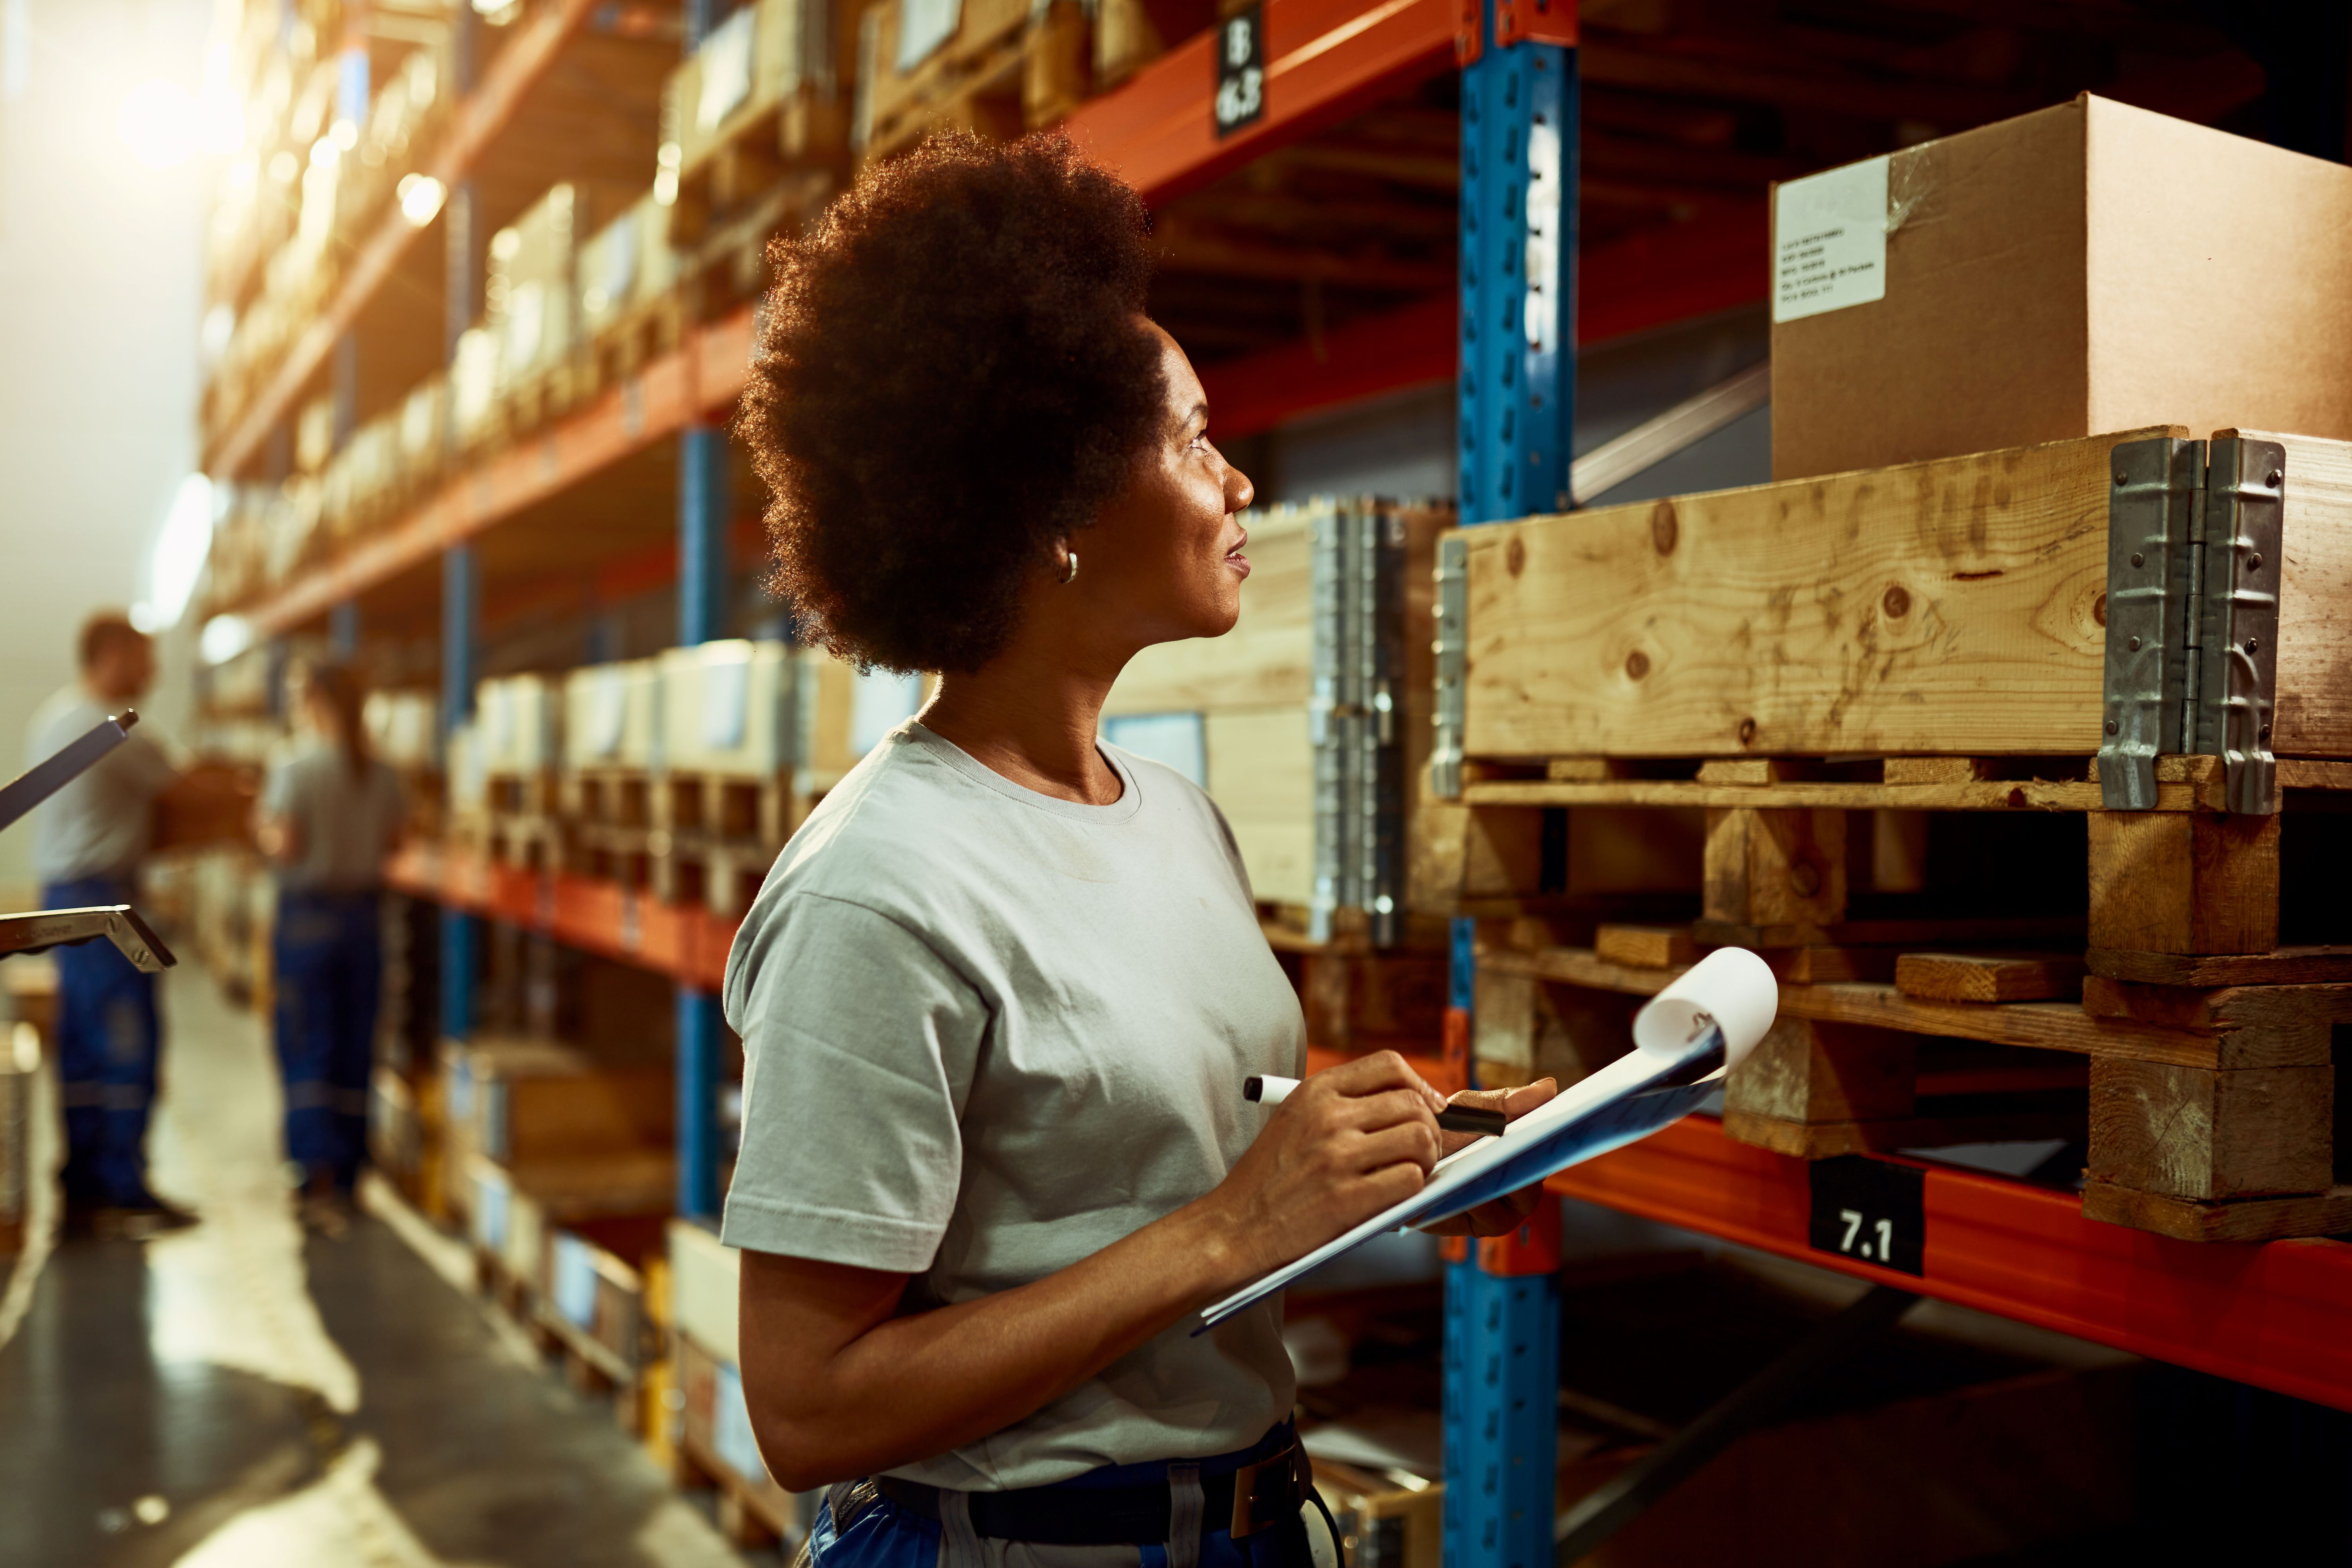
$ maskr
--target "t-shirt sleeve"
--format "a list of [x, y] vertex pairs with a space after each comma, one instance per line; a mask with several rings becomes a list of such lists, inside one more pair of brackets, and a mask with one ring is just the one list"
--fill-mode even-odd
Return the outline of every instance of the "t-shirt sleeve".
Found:
[[899, 922], [856, 903], [803, 892], [754, 910], [729, 964], [729, 1012], [744, 1045], [741, 1144], [722, 1224], [722, 1240], [736, 1247], [910, 1275], [929, 1268], [953, 1212], [961, 1176], [961, 1118], [989, 1020], [983, 1000], [927, 942]]

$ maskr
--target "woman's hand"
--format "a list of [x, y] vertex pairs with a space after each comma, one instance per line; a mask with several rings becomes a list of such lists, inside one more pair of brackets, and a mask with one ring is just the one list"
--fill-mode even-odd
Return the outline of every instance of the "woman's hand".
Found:
[[1384, 1051], [1342, 1063], [1309, 1078], [1276, 1107], [1255, 1141], [1205, 1203], [1215, 1210], [1238, 1271], [1236, 1284], [1286, 1264], [1420, 1190], [1443, 1150], [1435, 1116], [1445, 1102], [1396, 1052]]
[[[1466, 1213], [1423, 1228], [1436, 1235], [1498, 1236], [1517, 1228], [1533, 1209], [1541, 1191], [1539, 1184], [1490, 1201]], [[1559, 1089], [1555, 1079], [1548, 1077], [1530, 1084], [1508, 1089], [1463, 1091], [1451, 1097], [1447, 1103], [1503, 1111], [1507, 1119], [1514, 1121], [1554, 1099]], [[1449, 1155], [1476, 1141], [1475, 1134], [1444, 1132], [1444, 1152]]]

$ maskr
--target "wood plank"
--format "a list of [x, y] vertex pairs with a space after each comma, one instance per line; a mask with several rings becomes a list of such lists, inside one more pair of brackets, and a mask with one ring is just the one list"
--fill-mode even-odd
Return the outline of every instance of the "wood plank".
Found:
[[2069, 947], [2083, 937], [2084, 921], [2067, 917], [2032, 917], [1847, 921], [1826, 926], [1763, 926], [1706, 921], [1694, 922], [1694, 935], [1702, 946], [1738, 945], [1758, 950], [1814, 946], [1886, 946], [1916, 949], [2016, 943]]
[[2281, 578], [2279, 635], [2273, 745], [2278, 752], [2320, 757], [2352, 755], [2352, 624], [2342, 608], [2352, 600], [2352, 444], [2247, 429], [2246, 437], [2281, 442], [2287, 450], [2281, 537], [2286, 563]]
[[1601, 960], [1637, 968], [1658, 969], [1691, 963], [1697, 954], [1687, 926], [1663, 926], [1604, 923], [1596, 930], [1593, 950]]
[[2087, 1218], [2147, 1231], [2185, 1241], [2262, 1242], [2298, 1237], [2340, 1235], [2352, 1230], [2352, 1186], [2337, 1185], [2325, 1193], [2301, 1196], [2209, 1203], [2124, 1188], [2093, 1180], [2084, 1189], [2083, 1214]]
[[1783, 1014], [1742, 1065], [1725, 1080], [1725, 1111], [1799, 1123], [1868, 1121], [1909, 1116], [1914, 1109], [1917, 1039], [1908, 1033], [1816, 1021]]
[[1951, 953], [1920, 952], [1902, 954], [1896, 963], [1894, 978], [1898, 990], [1915, 999], [1962, 1003], [1990, 1004], [2076, 997], [2080, 994], [2084, 972], [2084, 960], [2076, 953]]
[[2093, 1179], [2124, 1188], [2207, 1201], [2305, 1194], [2326, 1190], [2333, 1179], [2333, 1067], [2304, 1066], [2216, 1070], [2162, 1063], [2104, 1059], [2092, 1062], [2090, 1170]]
[[1985, 781], [1994, 776], [1989, 759], [1961, 756], [1888, 757], [1884, 763], [1882, 776], [1885, 784], [1910, 785], [1952, 784]]
[[[1465, 749], [1474, 756], [2093, 752], [2100, 739], [2108, 450], [2154, 429], [1516, 521], [1469, 534], [1470, 637]], [[2352, 446], [2249, 431], [2289, 448], [2275, 747], [2322, 759], [2352, 751], [2352, 629], [2332, 610], [2352, 594]]]
[[2102, 812], [2089, 817], [2090, 945], [2102, 948], [2182, 953], [2262, 953], [2277, 942], [2280, 816]]
[[2352, 1021], [2352, 983], [2242, 986], [2200, 990], [2126, 982], [2094, 973], [2084, 979], [2082, 1000], [2085, 1010], [2095, 1016], [2136, 1019], [2171, 1027], [2217, 1033], [2258, 1029], [2324, 1028], [2337, 1022]]
[[1843, 916], [1847, 893], [1846, 836], [1843, 814], [1822, 811], [1766, 811], [1712, 807], [1706, 816], [1703, 893], [1705, 920], [1764, 926], [1779, 924], [1834, 924]]
[[[2117, 1058], [2209, 1068], [2241, 1065], [2230, 1053], [2239, 1037], [2205, 1035], [2129, 1019], [2095, 1017], [2068, 1003], [2018, 1003], [1990, 1006], [1976, 1004], [1929, 1002], [1904, 996], [1895, 986], [1864, 984], [1802, 985], [1783, 984], [1780, 1005], [1783, 1016], [1904, 1030], [1911, 1033]], [[1655, 994], [1682, 971], [1638, 969], [1601, 960], [1589, 949], [1560, 947], [1534, 952], [1496, 952], [1482, 957], [1480, 967], [1555, 982], [1635, 994]]]
[[[1586, 782], [1523, 779], [1474, 780], [1465, 784], [1463, 799], [1467, 805], [1499, 807], [1600, 805], [1932, 811], [2098, 811], [2104, 804], [2096, 783], [2076, 780], [1988, 780], [1916, 784], [1801, 781], [1759, 784], [1711, 784], [1696, 781], [1622, 778]], [[2220, 784], [2158, 783], [2155, 813], [2222, 809]]]
[[2283, 947], [2268, 952], [2246, 954], [2189, 954], [2116, 950], [2094, 945], [2085, 954], [2090, 973], [2123, 982], [2180, 987], [2281, 986], [2352, 983], [2352, 944]]
[[1478, 757], [1538, 757], [1565, 754], [2095, 752], [2100, 741], [2109, 447], [2137, 432], [1499, 524], [1470, 531], [1466, 750]]

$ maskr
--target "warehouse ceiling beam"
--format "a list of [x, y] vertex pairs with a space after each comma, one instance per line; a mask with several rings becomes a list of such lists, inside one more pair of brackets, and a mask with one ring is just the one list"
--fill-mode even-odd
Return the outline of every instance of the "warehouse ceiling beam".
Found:
[[[392, 273], [420, 231], [397, 211], [386, 213], [373, 234], [360, 245], [331, 306], [305, 328], [253, 404], [205, 456], [204, 469], [217, 479], [236, 478], [260, 452], [271, 429], [288, 418], [305, 389], [329, 359], [334, 345]], [[596, 0], [556, 0], [520, 26], [467, 99], [426, 173], [448, 190], [457, 186], [512, 119], [527, 90], [554, 62], [566, 41], [582, 27]]]

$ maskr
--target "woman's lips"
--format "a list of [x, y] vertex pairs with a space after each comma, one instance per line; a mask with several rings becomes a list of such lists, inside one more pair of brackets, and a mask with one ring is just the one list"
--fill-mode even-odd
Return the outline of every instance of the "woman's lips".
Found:
[[1247, 536], [1245, 532], [1242, 537], [1225, 554], [1224, 562], [1244, 578], [1249, 574], [1251, 568], [1248, 559], [1243, 552], [1247, 543]]

